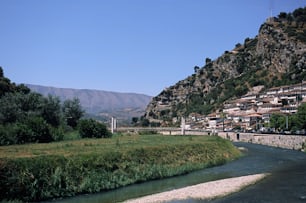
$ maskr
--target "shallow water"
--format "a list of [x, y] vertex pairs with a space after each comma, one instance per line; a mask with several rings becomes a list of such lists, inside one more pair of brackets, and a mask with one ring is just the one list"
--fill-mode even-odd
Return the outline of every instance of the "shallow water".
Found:
[[[160, 180], [151, 181], [139, 184], [137, 184], [102, 193], [87, 195], [82, 195], [71, 198], [67, 198], [60, 200], [51, 202], [71, 203], [69, 202], [83, 203], [87, 202], [92, 203], [105, 202], [109, 203], [116, 202], [120, 202], [129, 199], [170, 190], [197, 184], [220, 179], [267, 172], [275, 174], [263, 181], [263, 183], [279, 179], [283, 177], [284, 173], [293, 178], [291, 174], [299, 168], [303, 168], [305, 164], [305, 170], [299, 170], [299, 175], [304, 172], [306, 178], [306, 154], [301, 152], [291, 150], [246, 143], [235, 143], [236, 146], [248, 148], [247, 149], [246, 155], [237, 160], [224, 165], [207, 169], [201, 170], [184, 175]], [[231, 202], [229, 198], [223, 198], [223, 199], [211, 201], [189, 200], [178, 202]], [[303, 192], [298, 193], [298, 199], [303, 199]], [[240, 197], [235, 197], [232, 202], [237, 202]], [[305, 193], [306, 191], [306, 180], [305, 182]], [[255, 202], [260, 202], [258, 198]], [[245, 200], [240, 202], [249, 202]], [[242, 192], [246, 192], [250, 189]], [[254, 188], [252, 185], [251, 189]]]

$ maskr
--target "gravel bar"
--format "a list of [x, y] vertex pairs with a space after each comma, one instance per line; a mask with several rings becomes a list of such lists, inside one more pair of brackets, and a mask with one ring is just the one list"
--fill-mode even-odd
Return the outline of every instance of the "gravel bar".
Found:
[[260, 174], [250, 175], [244, 176], [231, 178], [214, 181], [208, 182], [187, 187], [173, 190], [156, 194], [151, 195], [125, 201], [125, 203], [157, 203], [173, 201], [177, 200], [196, 199], [212, 199], [225, 196], [229, 194], [237, 192], [250, 185], [254, 184], [268, 175], [268, 173], [264, 173]]

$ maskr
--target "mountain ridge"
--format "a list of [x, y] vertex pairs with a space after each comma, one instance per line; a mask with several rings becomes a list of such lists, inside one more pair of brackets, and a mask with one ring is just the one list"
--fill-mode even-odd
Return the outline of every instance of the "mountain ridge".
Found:
[[124, 93], [112, 91], [84, 89], [64, 88], [48, 86], [29, 84], [24, 84], [28, 87], [33, 91], [37, 92], [45, 96], [49, 94], [53, 96], [58, 96], [60, 99], [62, 101], [75, 98], [75, 97], [79, 98], [81, 104], [85, 111], [90, 114], [96, 115], [105, 114], [106, 111], [109, 116], [116, 115], [120, 117], [117, 112], [121, 112], [125, 109], [129, 109], [134, 112], [129, 114], [137, 117], [143, 114], [145, 108], [151, 99], [152, 97], [144, 94], [134, 93]]

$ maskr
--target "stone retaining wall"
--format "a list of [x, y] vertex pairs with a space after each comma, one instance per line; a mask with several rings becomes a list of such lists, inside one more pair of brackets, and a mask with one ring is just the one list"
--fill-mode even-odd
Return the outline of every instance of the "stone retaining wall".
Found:
[[[252, 143], [265, 145], [283, 148], [289, 149], [300, 150], [306, 147], [302, 147], [306, 144], [306, 136], [291, 135], [273, 134], [256, 134], [252, 133], [220, 132], [216, 133], [200, 130], [185, 130], [183, 134], [186, 135], [197, 135], [212, 136], [217, 135], [226, 139], [233, 141], [249, 142]], [[120, 131], [135, 132], [148, 130], [148, 131], [152, 130], [164, 135], [182, 135], [182, 132], [180, 128], [121, 128]]]
[[[185, 130], [184, 133], [184, 135], [212, 135], [212, 133], [205, 131], [188, 130], [187, 130]], [[163, 135], [182, 135], [182, 131], [180, 130], [161, 130], [163, 131], [159, 131], [157, 132]]]
[[306, 136], [291, 135], [273, 134], [260, 134], [246, 133], [226, 132], [219, 132], [218, 135], [226, 139], [230, 139], [231, 141], [235, 141], [248, 142], [252, 143], [265, 145], [277, 147], [289, 149], [300, 150], [302, 149], [306, 142]]

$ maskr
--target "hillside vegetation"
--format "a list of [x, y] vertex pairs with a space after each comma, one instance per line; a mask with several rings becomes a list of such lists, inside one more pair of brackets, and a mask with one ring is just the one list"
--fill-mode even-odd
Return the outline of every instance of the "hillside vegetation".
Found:
[[273, 87], [299, 83], [306, 78], [306, 7], [297, 9], [292, 13], [280, 13], [278, 17], [268, 19], [260, 28], [259, 33], [254, 39], [246, 38], [243, 44], [238, 43], [232, 51], [225, 51], [224, 54], [215, 60], [206, 58], [204, 67], [194, 67], [195, 73], [192, 75], [170, 87], [163, 90], [158, 96], [154, 97], [147, 107], [146, 112], [142, 119], [147, 120], [152, 124], [163, 125], [176, 125], [174, 118], [183, 116], [187, 116], [191, 113], [199, 113], [205, 115], [221, 108], [224, 102], [230, 99], [237, 98], [247, 93], [252, 87], [260, 85], [264, 86], [263, 90]]
[[105, 125], [91, 119], [87, 120], [80, 120], [83, 116], [84, 112], [80, 104], [80, 100], [76, 98], [65, 100], [62, 103], [58, 97], [49, 95], [45, 97], [39, 93], [33, 92], [23, 84], [17, 85], [4, 76], [3, 70], [0, 66], [0, 145], [20, 144], [37, 142], [42, 143], [46, 143], [54, 141], [59, 141], [64, 139], [64, 135], [73, 130], [79, 130], [81, 137], [107, 137], [111, 136]]

